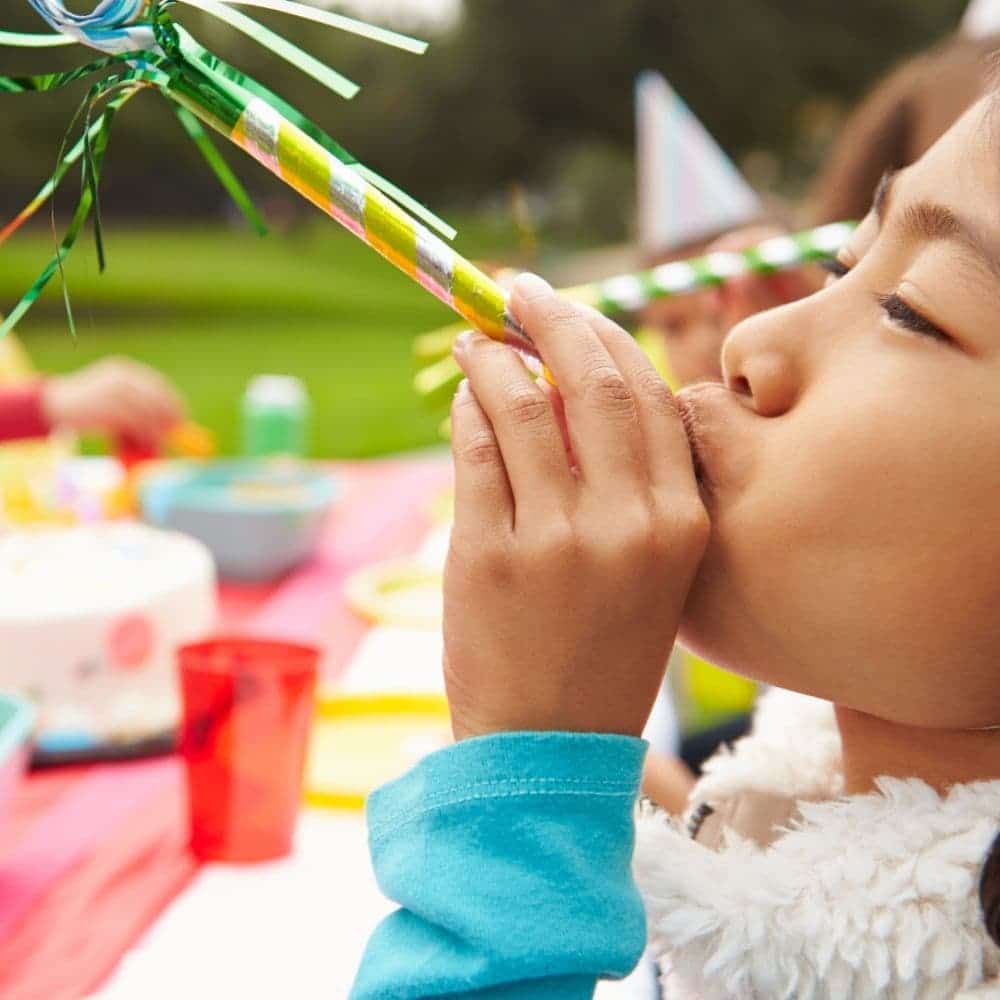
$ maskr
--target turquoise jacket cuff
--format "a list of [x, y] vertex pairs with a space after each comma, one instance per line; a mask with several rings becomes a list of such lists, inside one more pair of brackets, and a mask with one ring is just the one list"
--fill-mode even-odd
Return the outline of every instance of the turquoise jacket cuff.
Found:
[[598, 979], [624, 977], [638, 961], [646, 941], [643, 908], [632, 879], [633, 814], [646, 747], [643, 740], [611, 735], [564, 733], [509, 733], [468, 740], [427, 757], [407, 775], [375, 792], [368, 807], [372, 859], [381, 889], [403, 907], [382, 923], [371, 940], [351, 997], [357, 1000], [404, 1000], [429, 997], [536, 998], [567, 1000], [590, 997]]

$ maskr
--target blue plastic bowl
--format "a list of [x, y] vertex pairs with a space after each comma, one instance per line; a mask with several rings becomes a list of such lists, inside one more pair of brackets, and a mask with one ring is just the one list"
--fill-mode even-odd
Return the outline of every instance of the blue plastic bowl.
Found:
[[26, 769], [30, 751], [30, 737], [37, 713], [31, 703], [12, 695], [0, 694], [0, 816], [1, 818], [14, 791]]
[[321, 538], [325, 519], [340, 490], [338, 481], [328, 472], [304, 463], [285, 460], [237, 460], [204, 464], [171, 463], [151, 473], [139, 489], [144, 520], [156, 526], [185, 533], [203, 542], [213, 554], [221, 578], [257, 582], [270, 581], [297, 567], [313, 554]]

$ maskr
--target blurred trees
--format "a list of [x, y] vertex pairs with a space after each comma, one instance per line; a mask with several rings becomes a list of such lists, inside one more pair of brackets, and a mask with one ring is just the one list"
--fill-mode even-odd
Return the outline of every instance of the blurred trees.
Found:
[[[259, 17], [365, 86], [351, 104], [332, 97], [248, 40], [180, 6], [174, 12], [202, 42], [288, 97], [371, 165], [438, 207], [487, 198], [515, 182], [555, 192], [582, 171], [578, 186], [587, 187], [585, 162], [604, 164], [615, 184], [622, 184], [633, 141], [632, 89], [638, 71], [659, 68], [736, 158], [764, 148], [779, 157], [779, 184], [793, 183], [813, 167], [830, 122], [901, 58], [943, 38], [958, 22], [966, 0], [573, 0], [467, 0], [463, 22], [420, 58], [279, 17]], [[153, 94], [139, 96], [123, 114], [108, 157], [105, 203], [110, 210], [161, 214], [217, 212], [222, 202], [212, 177], [161, 101]], [[0, 162], [0, 212], [7, 218], [50, 172], [73, 109], [86, 90], [83, 85], [70, 95], [0, 95], [3, 158]], [[22, 52], [0, 48], [0, 67], [6, 72], [41, 71], [78, 60], [80, 51]], [[0, 29], [41, 30], [25, 0], [4, 0]], [[278, 185], [238, 154], [228, 154], [252, 190], [283, 198]], [[605, 200], [624, 202], [632, 192], [605, 191]]]

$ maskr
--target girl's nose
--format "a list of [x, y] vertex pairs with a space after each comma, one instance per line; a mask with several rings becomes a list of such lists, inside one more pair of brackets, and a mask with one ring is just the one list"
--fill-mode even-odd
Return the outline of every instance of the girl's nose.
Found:
[[744, 402], [762, 416], [775, 417], [787, 412], [795, 403], [801, 388], [800, 368], [795, 355], [796, 338], [789, 332], [788, 314], [796, 312], [796, 305], [789, 305], [751, 317], [734, 327], [727, 337], [722, 350], [722, 365], [725, 385], [745, 398]]

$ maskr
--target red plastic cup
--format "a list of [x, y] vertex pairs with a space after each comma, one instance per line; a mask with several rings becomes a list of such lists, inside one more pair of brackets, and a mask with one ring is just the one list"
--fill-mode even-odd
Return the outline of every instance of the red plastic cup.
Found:
[[301, 803], [305, 755], [313, 713], [319, 650], [310, 647], [245, 638], [220, 638], [181, 647], [178, 656], [183, 708], [180, 749], [186, 763], [192, 852], [201, 858], [237, 862], [263, 861], [284, 856], [291, 851], [297, 814]]

